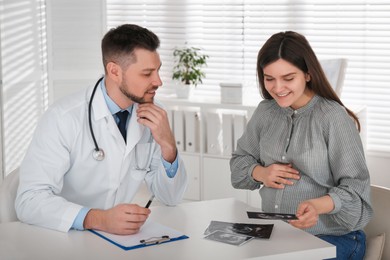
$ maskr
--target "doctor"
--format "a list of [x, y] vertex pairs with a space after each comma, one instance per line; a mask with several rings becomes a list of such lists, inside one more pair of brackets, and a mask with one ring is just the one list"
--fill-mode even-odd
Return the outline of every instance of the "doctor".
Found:
[[[151, 213], [149, 209], [131, 203], [141, 183], [145, 181], [151, 193], [167, 205], [174, 205], [180, 202], [185, 191], [187, 183], [187, 178], [183, 163], [178, 154], [174, 138], [169, 126], [166, 112], [153, 101], [156, 91], [162, 84], [159, 74], [161, 63], [157, 49], [159, 45], [159, 38], [150, 31], [136, 25], [125, 24], [109, 31], [102, 40], [102, 52], [105, 76], [96, 86], [72, 95], [59, 101], [48, 109], [38, 124], [32, 141], [20, 168], [20, 182], [15, 205], [18, 218], [24, 222], [65, 232], [71, 229], [95, 229], [117, 234], [136, 234]], [[123, 119], [115, 113], [124, 111], [130, 115]], [[120, 127], [124, 128], [121, 135]]]

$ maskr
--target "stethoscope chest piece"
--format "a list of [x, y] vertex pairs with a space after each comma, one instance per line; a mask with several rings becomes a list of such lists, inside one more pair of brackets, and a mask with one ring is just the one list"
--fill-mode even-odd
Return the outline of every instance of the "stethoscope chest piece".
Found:
[[104, 152], [101, 148], [97, 150], [95, 149], [93, 150], [92, 155], [94, 159], [98, 161], [102, 161], [105, 157], [105, 153]]

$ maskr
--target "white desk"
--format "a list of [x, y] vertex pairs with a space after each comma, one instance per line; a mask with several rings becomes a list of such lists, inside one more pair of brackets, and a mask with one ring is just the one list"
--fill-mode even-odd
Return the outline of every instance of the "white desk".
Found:
[[[152, 207], [151, 219], [155, 221], [183, 232], [191, 238], [183, 240], [149, 247], [126, 251], [87, 231], [83, 232], [73, 230], [67, 233], [58, 232], [17, 222], [0, 224], [0, 259], [78, 259], [162, 259], [178, 259], [182, 260], [189, 259], [221, 259], [225, 260], [232, 259], [314, 259], [321, 259], [335, 257], [337, 251], [334, 246], [288, 224], [281, 221], [261, 220], [248, 219], [246, 213], [247, 209], [254, 209], [241, 202], [233, 199], [204, 201], [182, 204], [176, 207], [166, 207], [160, 206]], [[253, 240], [239, 247], [203, 239], [203, 232], [212, 220], [230, 222], [253, 223], [275, 223], [270, 240]]]

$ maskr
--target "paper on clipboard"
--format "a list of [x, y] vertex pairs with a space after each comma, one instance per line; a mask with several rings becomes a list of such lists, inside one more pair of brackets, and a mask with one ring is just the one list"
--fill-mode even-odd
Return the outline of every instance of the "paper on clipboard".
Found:
[[188, 238], [189, 237], [178, 231], [150, 220], [147, 220], [138, 233], [133, 235], [117, 235], [111, 234], [103, 231], [93, 230], [89, 230], [93, 233], [112, 243], [125, 250], [129, 250], [149, 246], [155, 245], [160, 243], [145, 244], [140, 242], [142, 240], [148, 240], [152, 238], [161, 238], [164, 236], [170, 236], [168, 241], [161, 242], [161, 244]]

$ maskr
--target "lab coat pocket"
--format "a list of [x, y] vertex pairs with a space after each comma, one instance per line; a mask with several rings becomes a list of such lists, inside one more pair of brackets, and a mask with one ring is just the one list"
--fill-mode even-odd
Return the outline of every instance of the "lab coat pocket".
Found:
[[153, 151], [154, 143], [140, 143], [135, 146], [134, 151], [134, 166], [132, 172], [132, 176], [133, 178], [138, 180], [143, 179], [146, 173], [150, 170], [150, 166], [153, 155]]

